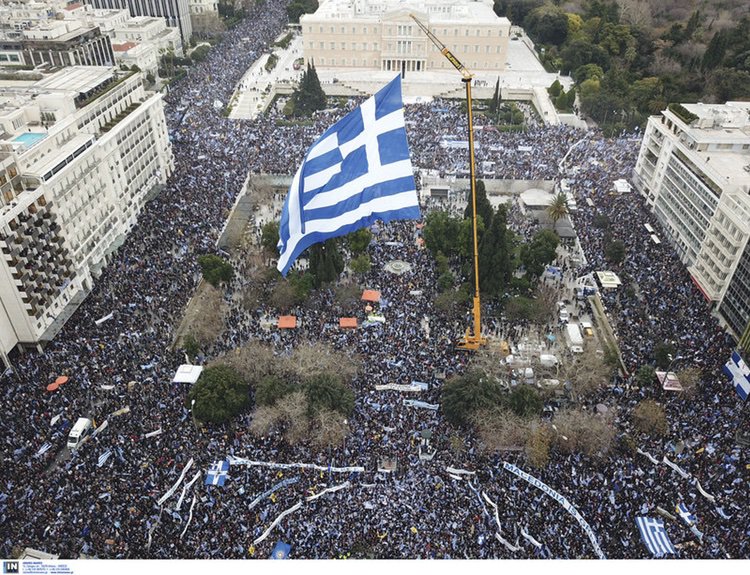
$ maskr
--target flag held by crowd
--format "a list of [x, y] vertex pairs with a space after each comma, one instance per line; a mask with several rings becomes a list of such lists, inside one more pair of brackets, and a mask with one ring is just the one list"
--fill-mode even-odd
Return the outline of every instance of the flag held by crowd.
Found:
[[309, 149], [292, 182], [281, 216], [278, 247], [280, 254], [277, 268], [285, 276], [299, 255], [311, 245], [370, 226], [377, 220], [420, 219], [420, 214], [405, 128], [400, 78], [398, 76], [373, 96], [328, 129]]
[[730, 360], [723, 366], [723, 372], [731, 379], [737, 393], [743, 401], [746, 401], [750, 392], [750, 370], [738, 352], [734, 351], [731, 356]]
[[675, 549], [670, 540], [661, 520], [648, 517], [636, 517], [636, 523], [643, 541], [650, 553], [655, 556], [660, 557], [666, 554], [676, 554]]
[[685, 523], [689, 526], [691, 526], [695, 524], [697, 520], [695, 515], [687, 508], [686, 504], [682, 503], [678, 503], [676, 506], [676, 510], [679, 515]]
[[284, 560], [288, 559], [289, 553], [291, 549], [291, 545], [285, 543], [279, 540], [275, 545], [275, 546], [269, 559], [276, 560]]
[[105, 464], [112, 454], [112, 449], [108, 449], [99, 456], [97, 466], [101, 467]]
[[229, 461], [225, 460], [214, 462], [210, 467], [209, 467], [205, 481], [205, 485], [210, 485], [223, 486], [228, 476], [229, 465]]

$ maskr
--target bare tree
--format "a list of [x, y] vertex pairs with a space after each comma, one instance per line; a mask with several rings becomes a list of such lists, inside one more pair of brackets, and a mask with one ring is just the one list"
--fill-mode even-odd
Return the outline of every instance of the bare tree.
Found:
[[213, 344], [222, 332], [224, 328], [224, 323], [227, 307], [219, 290], [206, 282], [202, 282], [193, 300], [188, 307], [185, 318], [179, 329], [181, 334], [191, 334], [200, 346], [207, 346]]
[[621, 18], [626, 22], [634, 26], [641, 28], [649, 28], [653, 21], [651, 4], [651, 0], [618, 0], [618, 4], [621, 12]]
[[341, 414], [327, 410], [320, 410], [311, 423], [312, 425], [310, 437], [312, 444], [318, 447], [325, 447], [342, 445], [349, 431], [348, 425], [344, 421]]
[[575, 409], [563, 411], [556, 415], [553, 422], [555, 434], [554, 443], [557, 448], [564, 452], [570, 453], [579, 452], [589, 456], [608, 453], [612, 446], [616, 431], [610, 416], [597, 414]]
[[259, 406], [253, 411], [252, 418], [249, 428], [250, 433], [258, 437], [262, 437], [270, 434], [278, 428], [281, 420], [281, 412], [274, 406]]
[[279, 410], [280, 415], [284, 428], [283, 434], [286, 441], [291, 445], [296, 445], [305, 441], [309, 436], [310, 426], [310, 422], [307, 416], [308, 408], [307, 399], [304, 392], [299, 391], [288, 395], [278, 401], [275, 407]]
[[701, 370], [695, 367], [688, 367], [676, 373], [682, 387], [684, 394], [689, 397], [693, 396], [700, 389], [700, 382], [702, 375]]
[[280, 371], [281, 364], [279, 358], [275, 356], [271, 347], [256, 341], [252, 341], [241, 347], [237, 348], [218, 358], [213, 364], [228, 365], [237, 371], [249, 385], [253, 386], [264, 377]]
[[599, 353], [590, 345], [585, 348], [584, 353], [563, 364], [561, 374], [564, 379], [571, 382], [574, 396], [580, 399], [596, 391], [602, 386], [608, 384], [612, 376], [613, 368], [606, 363], [604, 355]]
[[315, 342], [308, 344], [304, 344], [295, 348], [291, 355], [283, 359], [284, 365], [284, 371], [293, 374], [297, 379], [301, 380], [319, 375], [332, 375], [345, 382], [351, 382], [359, 371], [361, 366], [360, 357], [337, 350], [332, 346], [324, 343]]
[[492, 453], [523, 448], [526, 443], [530, 428], [528, 421], [520, 418], [511, 412], [503, 410], [483, 410], [474, 415], [473, 421], [481, 441], [480, 450]]
[[535, 422], [530, 425], [529, 434], [525, 446], [525, 452], [529, 464], [536, 468], [543, 468], [549, 461], [550, 451], [552, 444], [553, 436], [552, 429], [546, 424], [539, 422]]
[[632, 415], [634, 425], [641, 433], [660, 435], [665, 435], [668, 430], [668, 425], [664, 408], [659, 404], [652, 400], [642, 400], [635, 408]]

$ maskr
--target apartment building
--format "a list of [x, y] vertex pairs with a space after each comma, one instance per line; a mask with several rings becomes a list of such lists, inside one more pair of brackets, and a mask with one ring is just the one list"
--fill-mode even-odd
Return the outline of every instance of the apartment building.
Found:
[[87, 4], [99, 9], [127, 9], [132, 16], [147, 16], [164, 18], [168, 27], [178, 28], [183, 44], [187, 46], [192, 35], [192, 25], [188, 0], [86, 0]]
[[131, 230], [148, 197], [163, 185], [174, 168], [161, 95], [144, 91], [141, 73], [124, 73], [113, 68], [91, 67], [68, 67], [26, 88], [0, 87], [0, 295], [0, 351], [3, 358], [17, 344], [32, 345], [51, 340], [89, 292], [110, 257]]
[[305, 62], [313, 62], [318, 69], [398, 71], [405, 77], [413, 73], [453, 70], [453, 66], [440, 52], [410, 16], [411, 12], [436, 35], [467, 68], [474, 72], [505, 70], [510, 32], [510, 21], [495, 14], [490, 0], [326, 0], [315, 13], [302, 16], [300, 20], [303, 37], [303, 47]]
[[635, 170], [634, 182], [659, 220], [695, 283], [729, 328], [738, 338], [746, 331], [750, 317], [750, 255], [747, 247], [750, 234], [750, 102], [728, 102], [722, 105], [692, 104], [672, 105], [660, 115], [649, 118]]

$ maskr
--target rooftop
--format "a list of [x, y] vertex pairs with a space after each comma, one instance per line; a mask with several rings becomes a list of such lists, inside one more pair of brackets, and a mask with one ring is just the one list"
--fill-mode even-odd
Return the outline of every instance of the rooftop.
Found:
[[313, 15], [317, 18], [334, 19], [350, 18], [374, 20], [379, 19], [385, 14], [402, 11], [407, 12], [416, 12], [428, 15], [430, 22], [472, 22], [487, 25], [498, 21], [509, 25], [507, 18], [498, 18], [492, 8], [492, 3], [485, 0], [345, 0], [326, 0]]
[[58, 91], [74, 91], [80, 93], [85, 93], [94, 89], [113, 77], [115, 74], [114, 68], [86, 66], [74, 66], [63, 68], [58, 72], [39, 81], [34, 88]]

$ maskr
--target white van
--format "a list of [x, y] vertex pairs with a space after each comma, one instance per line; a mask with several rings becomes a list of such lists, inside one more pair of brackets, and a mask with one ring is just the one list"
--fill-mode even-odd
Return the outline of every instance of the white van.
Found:
[[80, 446], [84, 439], [87, 437], [91, 430], [92, 426], [92, 421], [87, 418], [79, 418], [71, 430], [68, 437], [67, 443], [67, 447], [72, 450]]
[[558, 360], [556, 356], [551, 354], [540, 354], [540, 364], [544, 367], [556, 367], [558, 363]]

